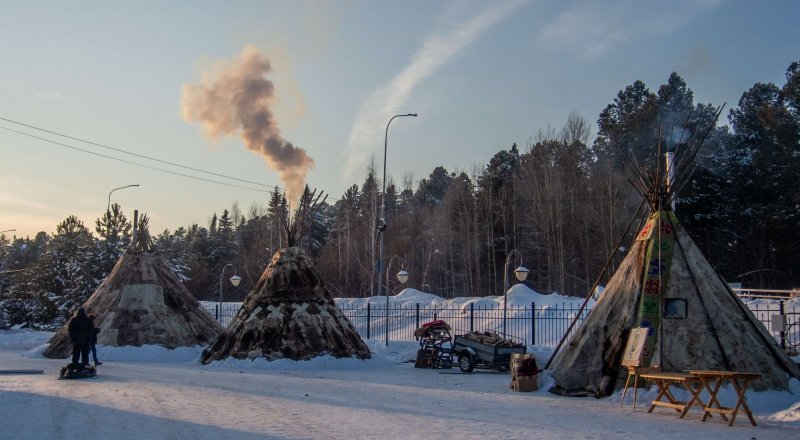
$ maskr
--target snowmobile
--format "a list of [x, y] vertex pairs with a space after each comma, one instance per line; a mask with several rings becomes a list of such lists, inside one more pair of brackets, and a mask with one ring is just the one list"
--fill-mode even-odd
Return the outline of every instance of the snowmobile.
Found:
[[85, 365], [81, 363], [70, 363], [60, 369], [59, 380], [64, 379], [72, 379], [97, 378], [97, 371], [95, 366], [91, 365]]

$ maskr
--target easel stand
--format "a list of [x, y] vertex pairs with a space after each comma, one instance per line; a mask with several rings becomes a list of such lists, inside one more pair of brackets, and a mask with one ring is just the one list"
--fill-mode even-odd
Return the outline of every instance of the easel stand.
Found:
[[648, 338], [648, 328], [634, 328], [630, 332], [621, 364], [628, 369], [628, 374], [620, 402], [620, 407], [622, 406], [632, 379], [633, 379], [634, 395], [633, 410], [635, 412], [638, 395], [638, 381], [639, 377], [642, 372], [656, 371], [660, 369], [659, 367], [651, 367], [639, 366], [643, 363], [643, 356], [645, 344]]
[[622, 407], [632, 378], [633, 378], [633, 386], [634, 390], [633, 399], [633, 411], [635, 412], [638, 394], [638, 382], [639, 374], [638, 367], [632, 366], [627, 366], [628, 372], [626, 381], [620, 402], [620, 407]]

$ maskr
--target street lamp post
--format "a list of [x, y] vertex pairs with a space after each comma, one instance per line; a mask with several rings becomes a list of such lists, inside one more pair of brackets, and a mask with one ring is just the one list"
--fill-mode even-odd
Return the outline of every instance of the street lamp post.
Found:
[[514, 271], [516, 278], [520, 281], [524, 281], [527, 277], [529, 270], [522, 265], [522, 255], [515, 249], [510, 251], [507, 257], [504, 269], [504, 292], [503, 315], [503, 328], [502, 332], [504, 337], [506, 337], [507, 327], [506, 323], [507, 319], [507, 293], [510, 287], [509, 285], [508, 274], [512, 256], [516, 255], [519, 259], [520, 262], [518, 267]]
[[397, 114], [392, 117], [387, 124], [385, 132], [384, 158], [383, 169], [382, 190], [380, 215], [376, 225], [379, 235], [379, 243], [378, 274], [379, 296], [383, 293], [383, 289], [380, 282], [380, 275], [382, 271], [380, 266], [383, 262], [384, 240], [384, 232], [387, 226], [385, 211], [386, 179], [386, 169], [388, 146], [388, 130], [392, 120], [398, 117], [417, 117], [417, 113], [410, 113], [408, 114]]
[[[388, 290], [389, 277], [389, 273], [391, 265], [396, 258], [400, 258], [402, 262], [401, 270], [396, 275], [399, 282], [403, 284], [408, 280], [409, 274], [403, 269], [405, 261], [405, 258], [395, 255], [389, 260], [386, 269], [385, 282], [385, 286]], [[387, 290], [386, 297], [386, 307], [385, 340], [385, 345], [388, 346], [389, 338], [389, 296]]]
[[[432, 256], [436, 254], [440, 254], [440, 250], [436, 249], [429, 254], [423, 273], [422, 285], [421, 286], [423, 289], [426, 284], [426, 279], [429, 266]], [[430, 293], [432, 292], [428, 292], [426, 293]]]
[[112, 189], [109, 193], [108, 196], [107, 212], [110, 212], [110, 202], [111, 194], [115, 191], [131, 187], [139, 187], [139, 184], [132, 184], [130, 185], [124, 186]]
[[237, 271], [234, 265], [229, 263], [224, 266], [221, 272], [220, 277], [219, 300], [219, 317], [221, 322], [222, 314], [223, 288], [223, 279], [225, 271], [228, 267], [233, 268], [234, 274], [229, 280], [234, 287], [238, 286], [242, 278], [235, 274]]

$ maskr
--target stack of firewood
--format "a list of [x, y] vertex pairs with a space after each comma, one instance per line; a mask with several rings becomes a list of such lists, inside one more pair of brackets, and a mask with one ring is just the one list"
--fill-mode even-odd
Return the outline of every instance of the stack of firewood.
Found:
[[508, 339], [503, 338], [495, 332], [469, 332], [464, 335], [466, 339], [487, 345], [505, 347], [514, 347], [519, 345]]

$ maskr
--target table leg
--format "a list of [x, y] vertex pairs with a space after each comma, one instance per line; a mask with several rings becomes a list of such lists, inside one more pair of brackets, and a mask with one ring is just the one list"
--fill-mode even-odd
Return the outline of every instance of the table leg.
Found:
[[[722, 379], [715, 381], [713, 389], [709, 383], [709, 379], [705, 378], [701, 378], [705, 387], [709, 390], [710, 395], [708, 405], [707, 403], [706, 408], [712, 408], [715, 402], [718, 408], [720, 405], [717, 399], [717, 393], [721, 387]], [[711, 416], [711, 412], [704, 410], [702, 421], [705, 422], [708, 417]]]
[[[659, 380], [654, 380], [659, 389], [659, 393], [653, 401], [654, 402], [660, 401], [662, 397], [669, 393], [668, 389], [669, 385], [669, 381]], [[650, 413], [653, 411], [656, 406], [653, 402], [647, 412]], [[667, 399], [670, 399], [670, 403], [672, 402], [670, 394]]]
[[729, 426], [732, 426], [739, 409], [741, 407], [751, 422], [752, 426], [757, 426], [757, 425], [747, 404], [745, 398], [745, 394], [751, 380], [750, 378], [744, 378], [740, 389], [737, 378], [731, 378], [731, 382], [737, 395], [737, 403], [732, 412]]
[[[684, 382], [684, 386], [691, 396], [690, 400], [687, 403], [680, 417], [681, 419], [686, 415], [693, 405], [697, 404], [696, 405], [704, 409], [704, 406], [702, 402], [699, 397], [703, 389], [704, 389], [702, 383], [699, 384], [695, 383], [693, 384]], [[696, 384], [695, 388], [691, 387]]]
[[[716, 404], [716, 408], [722, 410], [723, 408], [719, 401], [716, 397], [721, 387], [724, 383], [724, 378], [714, 383], [716, 384], [716, 391], [711, 389], [709, 384], [706, 388], [710, 395], [714, 396], [713, 402], [710, 399], [708, 407], [713, 407], [712, 403]], [[728, 419], [724, 412], [718, 412], [719, 416], [724, 420], [722, 421], [728, 421]], [[708, 417], [713, 417], [713, 413], [708, 413]]]
[[[671, 384], [671, 382], [668, 382], [666, 388], [665, 396], [666, 396], [669, 402], [669, 403], [674, 404], [679, 404], [679, 403], [669, 389], [669, 387]], [[679, 414], [681, 411], [680, 409], [676, 408], [674, 408]]]
[[[715, 404], [720, 411], [719, 414], [724, 421], [729, 421], [725, 414], [722, 406], [717, 398], [718, 393], [727, 378], [725, 375], [721, 377], [707, 378], [702, 379], [706, 387], [709, 391], [710, 395], [709, 401], [706, 408], [713, 408]], [[712, 417], [712, 413], [706, 410], [702, 419], [703, 423], [708, 417]], [[708, 381], [716, 380], [712, 389]]]

